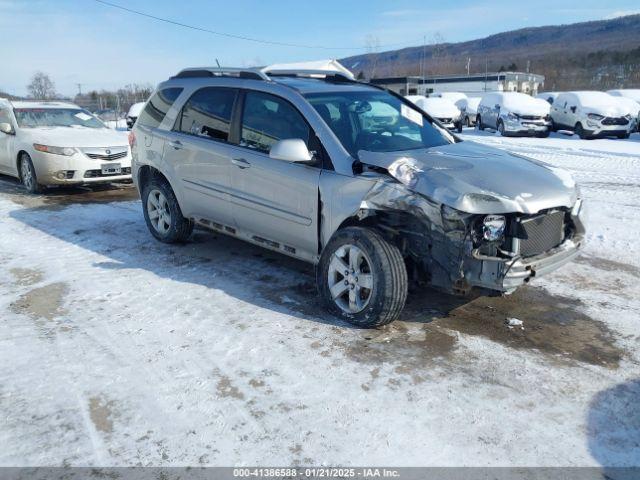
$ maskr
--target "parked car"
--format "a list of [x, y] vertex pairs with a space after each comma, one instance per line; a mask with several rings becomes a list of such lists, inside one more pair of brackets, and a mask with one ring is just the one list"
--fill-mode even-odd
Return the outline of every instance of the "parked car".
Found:
[[498, 130], [502, 136], [515, 135], [528, 136], [547, 137], [550, 132], [551, 123], [549, 115], [550, 106], [546, 101], [518, 92], [490, 92], [483, 96], [478, 106], [478, 112], [476, 118], [476, 125], [481, 131], [487, 127]]
[[568, 173], [539, 162], [455, 137], [406, 99], [376, 86], [354, 81], [342, 73], [313, 70], [188, 69], [160, 84], [130, 132], [134, 181], [141, 194], [143, 214], [152, 236], [163, 242], [185, 242], [196, 224], [317, 265], [318, 292], [331, 312], [361, 327], [379, 326], [398, 318], [404, 306], [409, 281], [423, 282], [451, 293], [508, 292], [563, 265], [578, 253], [584, 237], [579, 191]]
[[541, 99], [548, 102], [551, 106], [552, 105], [557, 97], [560, 93], [561, 92], [541, 92], [536, 95], [535, 98]]
[[459, 109], [461, 111], [462, 123], [467, 126], [470, 127], [475, 125], [478, 109], [479, 104], [481, 100], [481, 97], [466, 97], [458, 100], [455, 104]]
[[454, 130], [458, 132], [462, 132], [462, 120], [460, 111], [451, 100], [445, 98], [433, 97], [426, 97], [418, 95], [412, 95], [405, 97], [427, 113], [432, 117], [438, 119], [448, 130]]
[[132, 104], [127, 114], [126, 119], [127, 126], [130, 130], [132, 128], [140, 113], [145, 106], [145, 102], [141, 102]]
[[97, 117], [104, 122], [111, 121], [117, 121], [118, 117], [118, 113], [113, 109], [98, 109], [100, 110], [96, 110], [93, 114]]
[[85, 110], [73, 104], [60, 102], [12, 102], [0, 100], [0, 173], [18, 177], [29, 192], [38, 193], [43, 186], [55, 185], [86, 184], [131, 179], [131, 156], [126, 137], [108, 128], [97, 118]]
[[624, 106], [609, 94], [597, 91], [575, 91], [561, 93], [556, 99], [551, 110], [551, 115], [554, 130], [563, 129], [572, 130], [582, 139], [590, 139], [599, 137], [614, 136], [621, 138], [628, 138], [633, 125], [631, 116], [628, 107]]
[[613, 99], [624, 108], [626, 109], [627, 115], [629, 115], [631, 119], [631, 125], [628, 132], [632, 133], [638, 131], [638, 126], [640, 122], [640, 103], [633, 99], [629, 97], [625, 96], [618, 96], [612, 95]]

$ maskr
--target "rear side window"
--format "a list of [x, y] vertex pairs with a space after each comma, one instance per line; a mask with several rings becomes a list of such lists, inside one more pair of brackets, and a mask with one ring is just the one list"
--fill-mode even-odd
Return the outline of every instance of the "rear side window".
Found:
[[140, 115], [137, 121], [141, 125], [152, 128], [157, 128], [163, 120], [170, 108], [183, 90], [184, 89], [175, 87], [173, 88], [166, 88], [155, 93], [149, 101]]
[[249, 91], [245, 96], [240, 145], [268, 153], [275, 142], [284, 139], [303, 139], [309, 146], [310, 129], [302, 115], [290, 104], [285, 100], [275, 96], [261, 92]]
[[237, 93], [237, 89], [216, 87], [208, 87], [197, 91], [184, 105], [179, 121], [175, 129], [184, 133], [228, 142], [229, 138], [232, 112]]
[[9, 112], [6, 110], [0, 109], [0, 123], [7, 123], [12, 124], [11, 120], [10, 119]]

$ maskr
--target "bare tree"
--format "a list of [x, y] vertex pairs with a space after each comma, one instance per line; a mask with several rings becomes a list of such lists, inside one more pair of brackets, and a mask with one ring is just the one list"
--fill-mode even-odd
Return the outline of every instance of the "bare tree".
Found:
[[56, 97], [55, 86], [54, 82], [51, 79], [48, 74], [38, 71], [33, 76], [30, 83], [27, 88], [31, 97], [38, 100], [48, 100]]

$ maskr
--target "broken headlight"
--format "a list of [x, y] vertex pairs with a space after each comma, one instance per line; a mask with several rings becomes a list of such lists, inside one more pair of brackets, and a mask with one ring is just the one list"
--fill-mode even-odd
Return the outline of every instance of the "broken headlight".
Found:
[[504, 234], [506, 223], [506, 218], [502, 215], [488, 215], [484, 217], [482, 224], [482, 239], [486, 241], [493, 242], [501, 240]]
[[419, 175], [422, 171], [411, 158], [400, 158], [392, 163], [388, 168], [388, 172], [395, 178], [410, 188], [414, 188], [419, 179]]

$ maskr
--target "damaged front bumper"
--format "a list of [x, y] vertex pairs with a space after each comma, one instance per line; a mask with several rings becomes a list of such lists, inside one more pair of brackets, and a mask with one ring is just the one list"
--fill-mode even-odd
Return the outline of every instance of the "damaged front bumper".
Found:
[[542, 276], [559, 268], [576, 257], [580, 250], [582, 244], [581, 240], [568, 239], [552, 250], [536, 256], [526, 258], [516, 257], [512, 259], [506, 259], [490, 257], [485, 258], [478, 256], [467, 258], [465, 262], [464, 273], [464, 280], [468, 286], [483, 288], [500, 292], [508, 293], [529, 282], [532, 278]]

